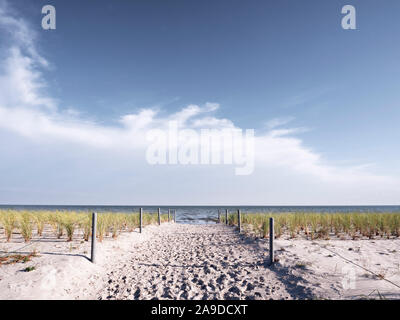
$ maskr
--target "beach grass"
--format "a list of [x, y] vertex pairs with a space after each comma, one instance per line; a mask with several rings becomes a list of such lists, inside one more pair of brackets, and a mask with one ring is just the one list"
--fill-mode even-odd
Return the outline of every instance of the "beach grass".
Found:
[[[67, 241], [71, 241], [78, 230], [82, 231], [78, 234], [82, 235], [83, 240], [88, 241], [91, 235], [92, 221], [90, 212], [67, 210], [69, 211], [25, 210], [0, 210], [0, 232], [4, 232], [6, 240], [10, 242], [14, 233], [20, 233], [25, 242], [29, 242], [35, 233], [39, 238], [43, 236], [43, 231], [47, 225], [58, 239], [66, 237]], [[97, 228], [97, 237], [100, 242], [106, 237], [111, 237], [115, 239], [123, 232], [132, 232], [139, 227], [139, 212], [130, 213], [122, 212], [102, 212], [98, 213]], [[158, 224], [158, 214], [155, 212], [143, 213], [143, 226], [154, 224]], [[168, 222], [168, 214], [163, 213], [160, 217], [161, 223]]]
[[8, 210], [1, 213], [0, 218], [0, 224], [4, 229], [5, 235], [8, 243], [10, 241], [14, 230], [17, 226], [17, 215], [15, 212], [11, 211]]
[[[257, 236], [265, 238], [269, 236], [269, 218], [274, 217], [274, 227], [275, 237], [279, 238], [285, 235], [290, 238], [304, 237], [311, 240], [318, 239], [329, 239], [333, 237], [339, 238], [346, 236], [354, 240], [362, 238], [374, 239], [375, 238], [396, 238], [400, 237], [400, 213], [362, 213], [358, 212], [342, 213], [305, 213], [246, 213], [242, 214], [242, 222], [243, 230], [247, 233], [251, 233]], [[237, 213], [230, 213], [228, 216], [228, 225], [238, 225], [238, 220]], [[221, 214], [221, 222], [225, 224], [225, 216]]]

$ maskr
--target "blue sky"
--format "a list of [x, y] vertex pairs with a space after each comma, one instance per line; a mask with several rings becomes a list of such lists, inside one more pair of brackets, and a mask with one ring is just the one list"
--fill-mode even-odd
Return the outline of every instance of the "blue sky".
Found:
[[[0, 203], [63, 204], [388, 204], [398, 204], [400, 192], [398, 159], [400, 82], [400, 46], [397, 40], [400, 30], [399, 1], [313, 1], [309, 0], [297, 1], [121, 1], [28, 1], [0, 1], [0, 116], [0, 142], [3, 150], [0, 165]], [[207, 102], [219, 104], [210, 116], [218, 120], [224, 119], [241, 128], [251, 128], [256, 130], [258, 155], [254, 174], [247, 177], [233, 176], [232, 168], [220, 166], [213, 167], [149, 166], [144, 160], [144, 150], [133, 134], [132, 148], [128, 141], [131, 136], [121, 119], [127, 115], [138, 115], [143, 109], [156, 111], [155, 122], [161, 123], [190, 105], [205, 106]], [[341, 25], [341, 7], [350, 3], [357, 8], [357, 30], [342, 30]], [[47, 4], [53, 4], [57, 11], [57, 30], [41, 30], [41, 7]], [[286, 128], [292, 133], [271, 138], [271, 131]], [[278, 118], [281, 126], [268, 127], [267, 123]], [[45, 119], [43, 126], [36, 118]]]

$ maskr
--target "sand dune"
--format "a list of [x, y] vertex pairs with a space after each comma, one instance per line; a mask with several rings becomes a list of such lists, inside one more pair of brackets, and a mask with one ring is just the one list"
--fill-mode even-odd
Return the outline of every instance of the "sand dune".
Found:
[[[34, 243], [29, 250], [35, 248], [39, 255], [26, 264], [0, 265], [0, 299], [327, 299], [400, 298], [400, 265], [400, 240], [332, 240], [328, 241], [290, 240], [276, 240], [276, 256], [279, 261], [273, 266], [268, 266], [268, 242], [263, 239], [252, 239], [238, 233], [234, 228], [223, 225], [191, 225], [166, 223], [161, 226], [147, 226], [142, 233], [124, 233], [116, 240], [108, 239], [98, 245], [98, 262], [94, 265], [86, 257], [90, 251], [89, 244], [77, 239], [69, 243], [48, 237], [47, 241]], [[1, 241], [0, 252], [21, 246], [21, 242], [8, 244]], [[20, 271], [27, 266], [34, 266], [35, 270], [28, 272]]]

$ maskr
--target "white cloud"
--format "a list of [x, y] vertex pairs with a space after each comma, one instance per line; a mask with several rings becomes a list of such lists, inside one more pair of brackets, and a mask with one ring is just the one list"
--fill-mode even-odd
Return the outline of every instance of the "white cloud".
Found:
[[[12, 15], [12, 11], [9, 7], [8, 2], [4, 0], [0, 0], [0, 31], [3, 30], [6, 35], [11, 38], [10, 41], [12, 41], [22, 50], [26, 50], [29, 55], [38, 63], [43, 66], [47, 67], [49, 64], [46, 59], [39, 54], [36, 49], [35, 42], [37, 38], [37, 35], [23, 19], [16, 17]], [[6, 37], [2, 37], [2, 40], [7, 38]]]
[[228, 128], [235, 128], [235, 127], [232, 121], [228, 119], [220, 119], [213, 117], [206, 117], [202, 118], [193, 120], [192, 124], [191, 124], [193, 128], [213, 128], [217, 129]]
[[55, 100], [41, 93], [46, 88], [46, 84], [42, 77], [41, 73], [37, 69], [37, 60], [22, 53], [19, 47], [13, 46], [8, 51], [8, 56], [2, 63], [1, 68], [2, 72], [0, 75], [0, 88], [1, 92], [0, 97], [0, 104], [4, 107], [39, 107], [54, 110], [56, 106]]

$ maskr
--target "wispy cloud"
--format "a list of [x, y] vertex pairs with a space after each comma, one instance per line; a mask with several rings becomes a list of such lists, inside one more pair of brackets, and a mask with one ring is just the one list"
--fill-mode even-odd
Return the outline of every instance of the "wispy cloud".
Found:
[[274, 118], [266, 122], [266, 126], [268, 129], [272, 129], [277, 127], [280, 126], [285, 125], [289, 123], [294, 120], [294, 117], [285, 117], [281, 118]]
[[321, 97], [325, 95], [331, 91], [332, 89], [324, 87], [322, 88], [316, 88], [306, 89], [301, 92], [290, 97], [285, 101], [284, 102], [283, 107], [288, 108], [290, 108], [298, 106], [302, 106], [308, 104], [313, 103]]
[[48, 61], [38, 53], [35, 44], [36, 39], [37, 41], [37, 35], [27, 23], [21, 17], [17, 17], [12, 14], [13, 10], [9, 7], [9, 3], [5, 0], [0, 0], [0, 27], [8, 37], [2, 37], [2, 41], [7, 38], [22, 50], [26, 51], [36, 62], [43, 66], [49, 66]]

